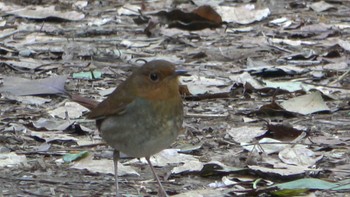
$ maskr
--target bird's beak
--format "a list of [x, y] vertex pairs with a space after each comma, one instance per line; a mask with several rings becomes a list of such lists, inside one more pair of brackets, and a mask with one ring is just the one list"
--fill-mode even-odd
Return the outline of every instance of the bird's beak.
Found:
[[176, 76], [192, 76], [189, 74], [188, 73], [186, 70], [176, 70], [175, 73]]

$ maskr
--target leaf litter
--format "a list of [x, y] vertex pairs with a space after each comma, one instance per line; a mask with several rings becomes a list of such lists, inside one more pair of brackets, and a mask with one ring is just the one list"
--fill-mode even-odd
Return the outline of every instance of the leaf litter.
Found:
[[[350, 27], [347, 22], [350, 4], [346, 1], [297, 2], [293, 1], [256, 1], [235, 2], [225, 1], [194, 2], [160, 1], [99, 2], [95, 1], [61, 2], [48, 1], [39, 4], [35, 1], [5, 1], [0, 3], [0, 9], [4, 14], [0, 19], [1, 58], [0, 71], [0, 155], [0, 188], [3, 196], [26, 195], [37, 195], [108, 196], [114, 194], [113, 166], [109, 147], [102, 142], [93, 122], [83, 117], [87, 110], [70, 102], [65, 95], [66, 91], [101, 100], [126, 78], [133, 68], [153, 59], [166, 59], [191, 72], [192, 76], [182, 78], [185, 104], [185, 131], [172, 146], [151, 158], [156, 165], [169, 194], [177, 196], [203, 196], [244, 195], [248, 196], [298, 194], [320, 195], [343, 194], [349, 190], [349, 158], [350, 124], [349, 32]], [[156, 195], [157, 189], [143, 159], [139, 160], [124, 155], [121, 160], [121, 190], [127, 194]], [[185, 19], [175, 16], [176, 11], [184, 14]], [[70, 162], [63, 162], [64, 155], [71, 157]]]

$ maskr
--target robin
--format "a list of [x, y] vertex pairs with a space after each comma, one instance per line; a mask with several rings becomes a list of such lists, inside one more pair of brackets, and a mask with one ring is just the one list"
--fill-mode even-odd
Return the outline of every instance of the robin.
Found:
[[100, 132], [102, 137], [108, 145], [114, 148], [113, 157], [115, 172], [115, 178], [116, 192], [118, 196], [118, 163], [120, 151], [130, 156], [139, 158], [145, 157], [159, 186], [159, 196], [167, 196], [167, 195], [150, 161], [150, 157], [155, 154], [166, 148], [175, 141], [182, 129], [183, 119], [183, 108], [182, 99], [179, 90], [178, 76], [182, 76], [188, 73], [182, 70], [176, 70], [174, 65], [168, 61], [160, 60], [156, 60], [146, 63], [137, 69], [123, 82], [104, 100], [100, 103], [75, 95], [70, 96], [73, 100], [90, 109], [87, 118], [96, 120], [97, 127]]

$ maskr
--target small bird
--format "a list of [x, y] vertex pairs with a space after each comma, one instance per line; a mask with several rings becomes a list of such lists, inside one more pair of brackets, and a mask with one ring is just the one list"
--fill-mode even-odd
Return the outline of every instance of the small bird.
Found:
[[104, 100], [100, 103], [72, 94], [71, 99], [90, 109], [87, 118], [92, 119], [96, 119], [96, 125], [106, 143], [110, 146], [114, 148], [113, 157], [115, 172], [115, 178], [116, 192], [118, 197], [118, 175], [117, 177], [119, 155], [120, 151], [130, 156], [138, 158], [145, 157], [159, 186], [159, 196], [167, 196], [167, 195], [154, 169], [150, 160], [150, 156], [157, 153], [166, 148], [175, 141], [182, 129], [183, 119], [183, 108], [182, 99], [179, 90], [178, 76], [188, 75], [185, 70], [175, 70], [175, 66], [170, 62], [163, 60], [155, 60], [147, 63], [137, 69], [123, 82]]

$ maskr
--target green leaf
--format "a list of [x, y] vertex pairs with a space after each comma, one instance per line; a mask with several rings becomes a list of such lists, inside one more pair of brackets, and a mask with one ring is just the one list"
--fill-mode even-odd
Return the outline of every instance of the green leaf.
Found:
[[75, 154], [68, 153], [63, 156], [63, 158], [64, 162], [68, 163], [73, 161], [81, 159], [87, 156], [88, 156], [89, 153], [87, 151], [83, 151]]
[[282, 190], [271, 192], [274, 196], [285, 197], [293, 196], [297, 196], [305, 194], [308, 190], [309, 189], [284, 189]]
[[101, 78], [102, 74], [100, 71], [98, 71], [94, 70], [96, 71], [85, 72], [73, 73], [73, 78], [80, 79], [97, 79]]
[[346, 179], [338, 182], [338, 186], [334, 188], [331, 189], [333, 190], [339, 190], [337, 191], [342, 190], [349, 190], [350, 188], [350, 179]]
[[336, 190], [349, 189], [350, 187], [349, 179], [341, 181], [342, 182], [333, 182], [325, 181], [320, 179], [310, 178], [303, 178], [305, 179], [301, 179], [285, 183], [282, 183], [274, 185], [281, 189], [312, 189], [331, 190]]

